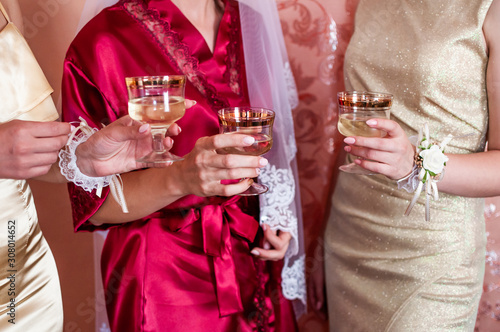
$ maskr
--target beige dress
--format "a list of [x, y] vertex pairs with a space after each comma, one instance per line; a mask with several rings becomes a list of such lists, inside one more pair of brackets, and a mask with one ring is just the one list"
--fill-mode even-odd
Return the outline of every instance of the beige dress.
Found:
[[[485, 243], [484, 216], [484, 200], [441, 194], [439, 201], [431, 203], [431, 220], [426, 222], [424, 216], [424, 200], [420, 199], [409, 217], [402, 216], [413, 194], [398, 189], [396, 183], [382, 176], [364, 176], [341, 173], [332, 200], [332, 208], [325, 236], [326, 274], [330, 327], [331, 331], [362, 332], [397, 331], [422, 332], [445, 331], [473, 331], [484, 271]], [[483, 21], [493, 0], [456, 0], [447, 2], [436, 0], [409, 1], [393, 0], [361, 0], [356, 14], [355, 30], [345, 57], [346, 88], [350, 90], [376, 91], [393, 93], [395, 97], [391, 118], [399, 122], [409, 136], [415, 135], [420, 127], [427, 121], [433, 139], [440, 140], [448, 133], [475, 135], [452, 141], [446, 152], [466, 154], [484, 151], [488, 117], [485, 73], [488, 60], [482, 30]]]
[[[55, 262], [49, 247], [41, 232], [37, 219], [37, 215], [30, 189], [25, 180], [0, 179], [0, 331], [23, 331], [52, 332], [63, 331], [63, 311], [59, 281]], [[9, 20], [0, 3], [0, 13], [7, 17], [9, 23], [0, 33], [0, 124], [15, 119], [37, 121], [46, 121], [58, 119], [58, 115], [50, 96], [52, 90], [24, 39], [15, 26]]]

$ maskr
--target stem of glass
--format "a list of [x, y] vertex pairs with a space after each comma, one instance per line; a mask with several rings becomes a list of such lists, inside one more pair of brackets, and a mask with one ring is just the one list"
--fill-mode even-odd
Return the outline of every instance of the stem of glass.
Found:
[[162, 153], [166, 151], [166, 150], [163, 143], [165, 138], [166, 133], [168, 128], [152, 128], [151, 132], [153, 137], [152, 148], [153, 146], [153, 151], [157, 153]]

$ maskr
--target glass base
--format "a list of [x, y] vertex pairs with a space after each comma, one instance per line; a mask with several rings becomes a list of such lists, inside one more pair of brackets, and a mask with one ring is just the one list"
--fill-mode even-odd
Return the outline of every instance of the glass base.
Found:
[[140, 158], [136, 160], [141, 163], [158, 164], [162, 164], [171, 163], [177, 161], [183, 160], [184, 158], [174, 155], [167, 151], [161, 152], [156, 152], [154, 151]]
[[267, 186], [260, 184], [254, 182], [247, 190], [237, 195], [242, 196], [252, 196], [261, 194], [266, 193], [269, 189]]
[[363, 168], [360, 166], [354, 163], [350, 163], [350, 164], [340, 166], [339, 169], [340, 170], [347, 173], [362, 175], [373, 175], [376, 173], [373, 173], [373, 172]]

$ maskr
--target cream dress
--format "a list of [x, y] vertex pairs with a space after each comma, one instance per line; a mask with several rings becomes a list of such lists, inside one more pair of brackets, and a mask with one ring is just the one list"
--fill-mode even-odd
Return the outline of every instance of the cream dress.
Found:
[[[424, 216], [424, 200], [420, 199], [409, 217], [402, 216], [413, 194], [397, 189], [397, 184], [383, 176], [364, 176], [341, 173], [332, 200], [332, 208], [325, 236], [326, 273], [330, 330], [337, 332], [394, 332], [473, 331], [479, 299], [481, 295], [485, 256], [484, 199], [468, 198], [442, 194], [438, 202], [431, 201], [431, 220], [426, 222]], [[420, 127], [427, 121], [433, 139], [440, 141], [448, 134], [474, 134], [466, 138], [453, 140], [446, 152], [466, 154], [484, 151], [488, 119], [488, 112], [485, 75], [488, 59], [481, 25], [493, 0], [416, 1], [390, 0], [360, 0], [355, 19], [355, 31], [345, 55], [346, 88], [350, 90], [389, 92], [395, 95], [391, 118], [400, 124], [409, 136], [415, 135]]]
[[[20, 331], [55, 332], [63, 330], [63, 312], [60, 286], [55, 262], [49, 247], [40, 229], [31, 191], [25, 180], [0, 179], [0, 331]], [[0, 124], [15, 119], [37, 121], [48, 121], [58, 119], [58, 114], [50, 96], [52, 90], [24, 39], [15, 26], [10, 21], [4, 9], [0, 3], [0, 10], [10, 23], [0, 33]]]

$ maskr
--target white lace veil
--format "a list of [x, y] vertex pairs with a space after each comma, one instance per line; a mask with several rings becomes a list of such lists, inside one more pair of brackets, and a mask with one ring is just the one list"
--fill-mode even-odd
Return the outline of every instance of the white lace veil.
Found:
[[248, 86], [251, 105], [273, 109], [276, 113], [273, 134], [273, 147], [266, 156], [269, 163], [259, 176], [259, 180], [270, 188], [269, 192], [260, 196], [261, 222], [269, 225], [274, 229], [290, 232], [293, 237], [285, 257], [282, 279], [283, 294], [287, 299], [294, 300], [294, 306], [297, 317], [304, 313], [306, 308], [305, 257], [303, 245], [302, 218], [296, 157], [296, 150], [293, 119], [291, 110], [298, 105], [298, 95], [289, 63], [277, 8], [274, 0], [239, 0], [240, 16]]
[[[296, 147], [292, 114], [291, 110], [299, 104], [295, 83], [291, 72], [275, 0], [238, 0], [240, 4], [240, 11], [247, 78], [251, 105], [273, 109], [276, 113], [273, 136], [273, 147], [266, 157], [270, 163], [261, 173], [259, 180], [270, 187], [270, 192], [260, 196], [261, 212], [261, 223], [267, 223], [271, 228], [290, 232], [293, 237], [285, 257], [284, 267], [282, 271], [282, 283], [283, 293], [286, 298], [294, 301], [294, 307], [297, 317], [306, 311], [305, 256], [303, 244], [302, 221], [298, 176], [296, 161]], [[86, 0], [76, 34], [91, 19], [104, 8], [115, 4], [119, 0]], [[100, 273], [100, 256], [106, 232], [94, 232], [96, 299], [104, 298]], [[96, 331], [104, 332], [109, 330], [104, 303], [98, 300], [96, 304]]]

